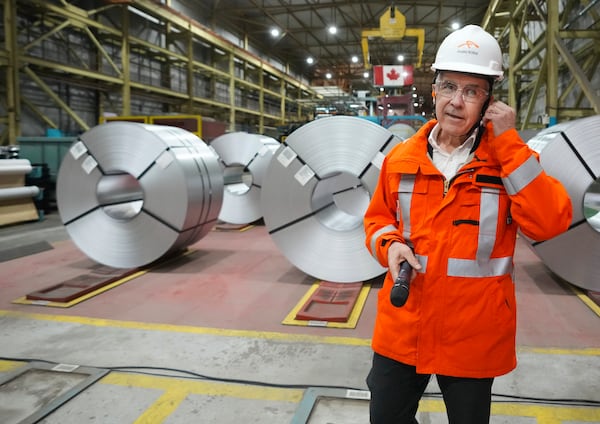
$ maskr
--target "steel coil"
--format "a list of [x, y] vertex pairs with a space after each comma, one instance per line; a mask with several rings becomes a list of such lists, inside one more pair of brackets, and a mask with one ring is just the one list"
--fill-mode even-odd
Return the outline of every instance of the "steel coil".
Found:
[[0, 201], [5, 201], [25, 198], [26, 199], [38, 196], [40, 192], [39, 187], [35, 186], [23, 186], [21, 187], [16, 187], [0, 188]]
[[321, 280], [340, 282], [364, 281], [380, 275], [385, 271], [366, 249], [363, 216], [377, 183], [380, 169], [385, 154], [401, 140], [383, 127], [357, 117], [338, 116], [321, 119], [307, 123], [290, 134], [274, 155], [267, 170], [261, 198], [261, 202], [265, 224], [272, 238], [287, 259], [305, 273]]
[[528, 240], [530, 245], [546, 266], [563, 279], [577, 286], [595, 291], [600, 291], [600, 279], [598, 275], [600, 259], [600, 115], [563, 123], [544, 129], [526, 143], [540, 154], [540, 161], [546, 172], [562, 182], [569, 194], [573, 207], [573, 218], [570, 230], [552, 239], [538, 243]]
[[223, 204], [218, 218], [222, 221], [233, 224], [246, 224], [256, 221], [262, 217], [262, 213], [260, 201], [260, 195], [265, 173], [274, 152], [279, 146], [279, 142], [271, 137], [243, 132], [235, 132], [222, 135], [214, 139], [211, 144], [220, 158], [223, 168], [225, 188], [223, 198]]
[[30, 173], [32, 170], [31, 162], [27, 159], [0, 159], [0, 175], [24, 175]]
[[180, 128], [127, 122], [111, 122], [93, 128], [81, 135], [80, 140], [73, 144], [61, 164], [57, 178], [57, 204], [61, 219], [74, 243], [90, 258], [100, 263], [117, 268], [129, 268], [145, 265], [197, 241], [206, 235], [216, 222], [222, 204], [223, 190], [223, 177], [216, 153], [195, 135]]
[[388, 127], [387, 128], [388, 130], [397, 136], [402, 140], [406, 140], [416, 133], [416, 130], [411, 126], [407, 124], [403, 123], [395, 123]]

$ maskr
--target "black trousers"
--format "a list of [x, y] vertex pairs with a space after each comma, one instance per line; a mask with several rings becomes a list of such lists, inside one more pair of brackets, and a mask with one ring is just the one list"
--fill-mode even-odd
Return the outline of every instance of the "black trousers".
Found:
[[[419, 424], [415, 417], [419, 402], [428, 384], [430, 378], [430, 374], [417, 374], [414, 366], [404, 364], [374, 353], [372, 367], [367, 377], [367, 384], [371, 392], [370, 411], [370, 424]], [[490, 418], [492, 378], [477, 379], [473, 378], [464, 378], [436, 375], [437, 380], [441, 390], [450, 424], [488, 424]]]

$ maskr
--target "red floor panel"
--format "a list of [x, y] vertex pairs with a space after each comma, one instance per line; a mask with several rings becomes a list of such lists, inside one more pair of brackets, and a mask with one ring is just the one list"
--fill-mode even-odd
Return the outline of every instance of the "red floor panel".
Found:
[[324, 281], [319, 284], [317, 289], [306, 302], [297, 313], [295, 317], [296, 320], [305, 320], [335, 322], [347, 322], [362, 288], [363, 282], [347, 283], [337, 283]]

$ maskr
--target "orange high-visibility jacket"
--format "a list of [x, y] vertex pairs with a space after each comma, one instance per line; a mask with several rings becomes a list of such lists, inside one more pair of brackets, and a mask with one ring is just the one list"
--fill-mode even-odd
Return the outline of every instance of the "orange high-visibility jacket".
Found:
[[479, 378], [494, 377], [507, 373], [516, 367], [515, 341], [516, 327], [515, 295], [513, 279], [513, 258], [518, 227], [525, 236], [538, 241], [549, 239], [568, 229], [572, 218], [572, 206], [567, 192], [560, 182], [545, 173], [540, 164], [538, 155], [523, 142], [515, 130], [508, 130], [493, 140], [493, 127], [489, 123], [471, 159], [448, 182], [434, 165], [428, 152], [428, 135], [436, 123], [434, 119], [424, 125], [413, 137], [395, 147], [387, 156], [382, 165], [378, 184], [365, 216], [366, 245], [371, 253], [384, 267], [388, 266], [387, 251], [392, 241], [401, 241], [411, 246], [423, 268], [412, 282], [408, 299], [404, 307], [394, 307], [390, 301], [390, 292], [393, 282], [389, 273], [378, 295], [378, 310], [372, 343], [375, 352], [398, 361], [415, 366], [420, 373]]

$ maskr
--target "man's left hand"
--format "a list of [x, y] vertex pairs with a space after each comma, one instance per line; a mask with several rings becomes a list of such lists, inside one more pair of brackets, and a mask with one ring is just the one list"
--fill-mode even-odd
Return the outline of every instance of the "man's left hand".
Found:
[[511, 107], [500, 101], [493, 101], [487, 109], [483, 117], [483, 123], [486, 124], [492, 121], [495, 137], [510, 129], [515, 128], [516, 122], [516, 111]]

